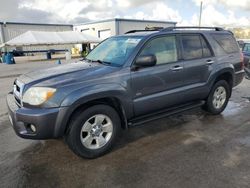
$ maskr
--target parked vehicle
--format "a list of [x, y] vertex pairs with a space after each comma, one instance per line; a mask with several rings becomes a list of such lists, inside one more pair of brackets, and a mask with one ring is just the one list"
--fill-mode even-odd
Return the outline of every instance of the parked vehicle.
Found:
[[123, 129], [187, 110], [201, 106], [208, 112], [215, 115], [220, 114], [226, 107], [233, 87], [241, 83], [244, 76], [243, 59], [237, 43], [232, 33], [220, 28], [173, 27], [155, 31], [131, 31], [123, 35], [111, 37], [100, 44], [81, 62], [28, 73], [18, 77], [14, 83], [13, 91], [8, 94], [7, 99], [10, 120], [17, 135], [23, 138], [34, 139], [47, 139], [64, 137], [67, 144], [77, 155], [87, 158], [95, 158], [104, 154], [112, 148]]
[[237, 42], [241, 50], [243, 49], [244, 44], [244, 40], [237, 40]]
[[248, 79], [250, 79], [250, 66], [249, 68], [250, 64], [250, 43], [244, 43], [242, 50], [244, 57], [244, 63], [246, 75], [247, 80]]

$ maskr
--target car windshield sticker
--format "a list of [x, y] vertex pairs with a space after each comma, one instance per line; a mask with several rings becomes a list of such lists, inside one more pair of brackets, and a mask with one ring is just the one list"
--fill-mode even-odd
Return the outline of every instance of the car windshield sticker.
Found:
[[139, 43], [141, 39], [131, 38], [130, 38], [126, 40], [126, 43], [138, 44]]

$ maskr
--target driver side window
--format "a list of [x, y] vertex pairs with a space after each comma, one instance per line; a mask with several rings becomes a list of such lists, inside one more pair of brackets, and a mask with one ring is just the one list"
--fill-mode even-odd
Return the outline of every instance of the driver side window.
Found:
[[176, 41], [176, 37], [174, 36], [164, 36], [166, 37], [162, 37], [156, 38], [147, 43], [143, 50], [141, 51], [140, 56], [151, 55], [155, 55], [157, 60], [156, 64], [162, 64], [176, 62], [178, 58], [177, 52]]

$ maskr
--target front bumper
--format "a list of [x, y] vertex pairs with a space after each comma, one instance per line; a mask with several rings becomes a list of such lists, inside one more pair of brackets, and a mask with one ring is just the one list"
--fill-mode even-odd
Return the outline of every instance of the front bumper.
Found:
[[[66, 109], [64, 108], [58, 108], [40, 109], [36, 109], [20, 108], [16, 103], [14, 97], [12, 93], [7, 94], [7, 101], [9, 118], [12, 125], [17, 135], [23, 138], [34, 139], [45, 139], [56, 138], [60, 136], [58, 132], [60, 130], [60, 126], [59, 124], [61, 121], [61, 117], [63, 117], [63, 113], [65, 113]], [[35, 125], [36, 131], [32, 131], [31, 126], [31, 125]]]
[[245, 66], [246, 79], [249, 79], [250, 81], [250, 69], [246, 67]]

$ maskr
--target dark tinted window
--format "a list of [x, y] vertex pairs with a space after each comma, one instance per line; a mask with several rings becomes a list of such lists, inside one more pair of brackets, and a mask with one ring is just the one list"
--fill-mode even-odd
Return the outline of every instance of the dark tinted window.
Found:
[[209, 47], [207, 43], [203, 37], [201, 35], [200, 37], [203, 49], [203, 57], [211, 57], [212, 55], [211, 49]]
[[231, 34], [214, 34], [212, 35], [214, 38], [225, 52], [228, 53], [238, 52], [239, 50], [239, 48], [236, 41]]
[[200, 37], [199, 35], [184, 35], [182, 36], [183, 54], [183, 58], [186, 60], [188, 60], [202, 58], [203, 51], [202, 50], [202, 46], [201, 42]]
[[176, 37], [174, 36], [167, 36], [165, 37], [161, 37], [154, 39], [147, 43], [143, 50], [141, 51], [140, 56], [148, 55], [152, 54], [156, 56], [157, 62], [157, 64], [163, 64], [167, 63], [176, 62], [178, 58], [176, 44]]

